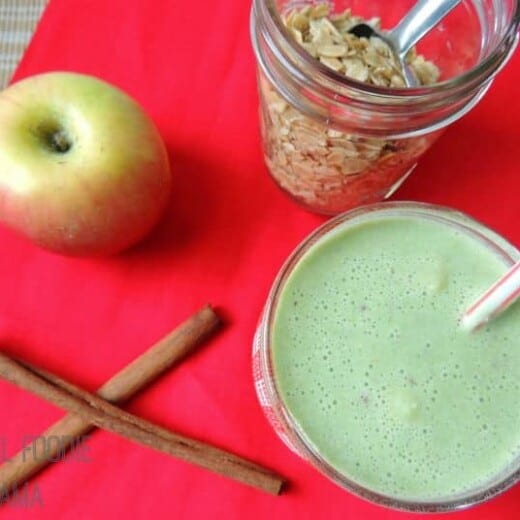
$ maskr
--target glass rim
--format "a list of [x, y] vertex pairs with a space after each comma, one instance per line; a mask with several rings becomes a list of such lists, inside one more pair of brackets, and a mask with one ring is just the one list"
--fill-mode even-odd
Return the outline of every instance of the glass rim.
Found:
[[383, 96], [387, 101], [392, 98], [398, 101], [411, 98], [420, 99], [436, 94], [442, 93], [446, 95], [462, 88], [469, 84], [481, 83], [484, 75], [485, 80], [497, 74], [513, 53], [519, 41], [520, 13], [520, 0], [514, 0], [515, 4], [511, 19], [506, 31], [491, 53], [468, 70], [457, 76], [428, 86], [420, 86], [412, 88], [396, 88], [370, 85], [342, 75], [324, 65], [316, 60], [292, 38], [284, 23], [276, 6], [275, 0], [254, 0], [253, 9], [258, 13], [267, 15], [267, 25], [271, 33], [288, 44], [291, 50], [305, 66], [305, 70], [317, 70], [322, 77], [328, 82], [339, 90], [346, 88], [365, 94]]
[[512, 264], [520, 259], [520, 251], [502, 236], [486, 225], [464, 213], [445, 206], [411, 201], [398, 201], [394, 202], [382, 202], [359, 207], [341, 214], [325, 222], [303, 239], [290, 254], [279, 271], [269, 292], [259, 327], [262, 331], [263, 340], [260, 345], [260, 366], [269, 400], [277, 419], [291, 436], [290, 442], [297, 453], [316, 469], [344, 489], [374, 504], [402, 511], [424, 513], [436, 513], [456, 511], [468, 508], [487, 501], [507, 490], [520, 481], [520, 457], [505, 468], [503, 473], [479, 487], [469, 491], [433, 500], [408, 499], [383, 494], [355, 482], [337, 470], [320, 455], [285, 405], [277, 386], [272, 359], [272, 331], [277, 303], [286, 281], [303, 256], [318, 243], [341, 226], [357, 220], [366, 215], [408, 216], [431, 219], [466, 230], [476, 238], [486, 243], [507, 262]]

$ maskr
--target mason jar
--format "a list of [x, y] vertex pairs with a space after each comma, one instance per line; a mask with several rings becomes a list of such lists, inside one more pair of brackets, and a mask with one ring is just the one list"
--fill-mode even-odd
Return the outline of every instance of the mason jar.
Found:
[[[346, 275], [341, 288], [346, 297], [320, 301], [319, 291], [330, 295], [335, 290], [322, 279], [312, 278], [312, 283], [304, 288], [294, 281], [309, 265], [322, 267], [327, 273], [340, 265], [346, 266], [345, 258], [335, 253], [326, 260], [314, 254], [323, 246], [350, 231], [394, 220], [435, 224], [471, 240], [474, 250], [481, 248], [491, 252], [507, 270], [520, 260], [520, 250], [494, 231], [467, 215], [449, 208], [429, 204], [399, 201], [376, 203], [351, 210], [328, 220], [302, 241], [287, 258], [274, 280], [260, 316], [253, 343], [252, 365], [256, 394], [265, 415], [273, 429], [286, 446], [317, 470], [344, 489], [375, 504], [404, 511], [437, 513], [464, 509], [491, 499], [520, 482], [520, 443], [513, 454], [504, 449], [506, 460], [500, 459], [500, 469], [478, 483], [462, 488], [463, 478], [459, 475], [461, 488], [442, 496], [427, 496], [428, 485], [408, 466], [403, 478], [411, 478], [424, 488], [424, 496], [415, 498], [382, 491], [358, 479], [360, 472], [374, 470], [369, 461], [359, 455], [359, 442], [372, 443], [379, 448], [374, 463], [382, 476], [389, 468], [383, 464], [385, 453], [395, 453], [400, 461], [413, 456], [413, 448], [407, 453], [391, 438], [389, 423], [378, 421], [375, 409], [392, 409], [400, 422], [418, 433], [417, 444], [424, 453], [433, 434], [449, 459], [454, 461], [453, 444], [424, 428], [426, 423], [420, 421], [421, 413], [430, 416], [428, 405], [430, 397], [418, 398], [418, 409], [408, 406], [414, 393], [427, 395], [428, 377], [415, 380], [409, 371], [407, 376], [392, 376], [394, 368], [378, 357], [383, 350], [402, 349], [411, 366], [425, 355], [429, 378], [435, 376], [441, 386], [460, 369], [461, 360], [448, 355], [441, 366], [431, 355], [433, 344], [409, 343], [404, 338], [411, 325], [407, 318], [384, 321], [380, 330], [371, 332], [380, 346], [379, 350], [370, 350], [368, 339], [363, 348], [369, 350], [371, 364], [367, 366], [353, 356], [347, 365], [338, 360], [338, 345], [349, 355], [356, 351], [356, 341], [363, 341], [348, 334], [345, 324], [360, 329], [367, 328], [367, 314], [375, 303], [367, 299], [366, 305], [353, 312], [350, 305], [355, 293], [348, 290], [348, 284], [363, 277], [363, 273], [381, 268], [392, 276], [387, 257], [373, 255], [372, 263]], [[490, 377], [485, 382], [475, 377], [469, 361], [464, 366], [464, 376], [456, 374], [457, 379], [468, 380], [471, 391], [478, 393], [477, 405], [465, 400], [465, 396], [457, 394], [451, 412], [463, 422], [463, 410], [470, 410], [479, 418], [479, 406], [499, 409], [502, 402], [485, 403], [480, 391], [492, 382], [507, 395], [519, 391], [518, 379], [506, 380], [494, 372], [499, 363], [498, 344], [492, 340], [489, 331], [481, 331], [486, 348], [473, 344], [470, 350], [479, 352], [478, 363], [490, 363], [487, 368], [478, 367]], [[276, 354], [294, 348], [289, 371], [301, 387], [283, 385]], [[276, 334], [278, 315], [284, 302], [291, 301], [290, 309], [297, 326], [293, 328], [286, 322], [284, 341]], [[432, 284], [434, 278], [414, 276], [415, 298], [427, 286], [435, 292], [445, 283], [443, 269], [422, 272], [439, 274], [440, 285]], [[335, 463], [330, 447], [357, 454], [349, 469]], [[514, 405], [505, 412], [512, 436], [520, 437], [518, 408]], [[359, 417], [346, 404], [355, 399], [362, 399], [367, 422], [364, 429], [359, 429]], [[323, 373], [325, 365], [332, 374], [330, 383], [322, 382], [321, 386], [305, 385], [312, 377], [304, 372]], [[340, 382], [344, 395], [334, 407], [322, 410], [336, 381]], [[468, 439], [469, 458], [478, 456], [477, 436], [481, 433], [462, 426]], [[294, 349], [296, 339], [306, 330], [312, 338], [312, 358], [306, 358], [310, 350]], [[310, 334], [309, 315], [316, 316], [318, 307], [327, 308], [320, 324], [331, 329], [315, 328]], [[327, 446], [319, 443], [315, 430], [325, 417], [328, 422]], [[308, 410], [312, 410], [312, 424], [307, 411], [304, 421], [294, 399], [295, 394], [303, 396], [298, 403], [310, 402]], [[451, 407], [440, 385], [433, 390], [443, 410]], [[409, 285], [395, 286], [395, 307], [400, 308], [399, 295], [411, 295]], [[363, 248], [365, 243], [355, 238], [349, 240], [349, 249]], [[403, 337], [393, 332], [386, 337], [382, 332], [386, 327], [398, 329], [401, 324]], [[351, 434], [348, 441], [340, 442], [345, 423]], [[499, 336], [510, 342], [516, 336], [507, 334], [502, 326]], [[377, 293], [373, 285], [366, 285], [367, 298]], [[309, 306], [305, 296], [314, 298], [315, 305]], [[416, 256], [424, 255], [424, 251], [416, 245]], [[496, 353], [485, 360], [485, 350]], [[519, 367], [513, 360], [504, 366]], [[354, 382], [365, 381], [364, 386], [353, 386]], [[339, 343], [332, 341], [330, 337], [342, 337]], [[494, 439], [488, 438], [487, 444], [493, 447]], [[419, 459], [414, 464], [429, 466]], [[458, 473], [455, 461], [452, 472]], [[366, 370], [373, 371], [369, 380]], [[370, 430], [372, 437], [363, 439]], [[516, 323], [513, 317], [507, 324]], [[488, 462], [496, 462], [490, 456]], [[298, 301], [292, 299], [297, 293]]]
[[[417, 46], [417, 51], [438, 68], [440, 75], [432, 84], [405, 88], [397, 81], [387, 86], [366, 83], [362, 70], [353, 78], [331, 68], [336, 62], [316, 59], [295, 37], [301, 37], [283, 21], [296, 9], [316, 9], [323, 1], [254, 0], [251, 16], [251, 36], [258, 66], [261, 130], [265, 161], [271, 175], [278, 185], [299, 204], [314, 212], [332, 215], [359, 205], [383, 200], [391, 195], [414, 169], [420, 156], [429, 149], [445, 128], [471, 110], [484, 95], [496, 75], [508, 60], [517, 44], [520, 15], [520, 0], [462, 0]], [[382, 28], [392, 28], [415, 2], [406, 0], [391, 2], [384, 0], [338, 0], [327, 3], [332, 17], [349, 9], [366, 20], [380, 19]]]

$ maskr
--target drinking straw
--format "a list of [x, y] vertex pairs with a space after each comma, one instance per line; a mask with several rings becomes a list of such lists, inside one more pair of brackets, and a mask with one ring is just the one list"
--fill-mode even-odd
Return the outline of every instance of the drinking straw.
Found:
[[510, 269], [494, 284], [477, 299], [464, 313], [461, 320], [462, 326], [470, 330], [476, 330], [509, 307], [520, 295], [520, 262], [518, 262]]

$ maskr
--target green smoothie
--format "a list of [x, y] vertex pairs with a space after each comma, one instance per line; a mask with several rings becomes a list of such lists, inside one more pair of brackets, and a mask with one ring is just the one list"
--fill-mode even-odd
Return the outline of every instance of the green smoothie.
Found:
[[463, 330], [457, 323], [464, 309], [507, 269], [504, 260], [472, 236], [438, 221], [412, 217], [387, 216], [335, 231], [308, 251], [290, 275], [282, 291], [275, 310], [271, 340], [275, 382], [284, 405], [313, 448], [336, 470], [355, 483], [379, 493], [406, 500], [441, 500], [486, 484], [520, 457], [520, 307], [518, 303], [486, 327], [474, 333]]

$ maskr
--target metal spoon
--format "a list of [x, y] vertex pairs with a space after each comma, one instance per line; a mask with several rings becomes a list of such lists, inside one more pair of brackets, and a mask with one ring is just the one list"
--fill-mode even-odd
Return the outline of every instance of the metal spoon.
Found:
[[408, 52], [419, 40], [439, 23], [461, 0], [419, 0], [398, 24], [391, 31], [378, 32], [371, 26], [365, 23], [356, 24], [348, 31], [359, 37], [369, 38], [373, 36], [380, 38], [388, 45], [395, 55], [401, 66], [406, 86], [411, 87], [418, 86], [419, 82], [413, 71], [406, 63], [405, 58]]

